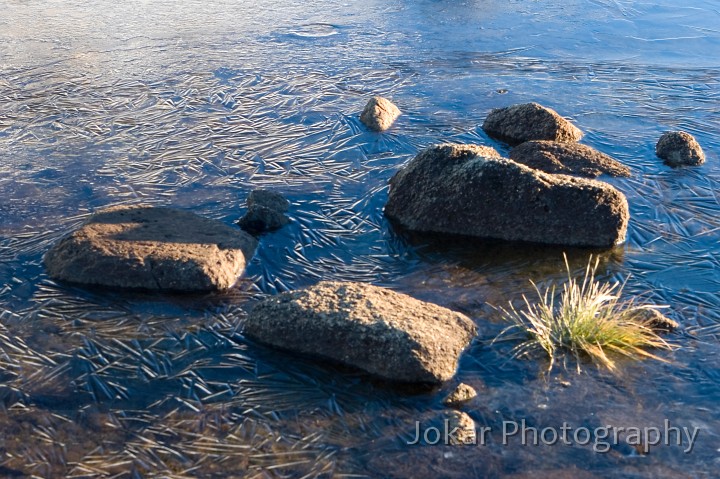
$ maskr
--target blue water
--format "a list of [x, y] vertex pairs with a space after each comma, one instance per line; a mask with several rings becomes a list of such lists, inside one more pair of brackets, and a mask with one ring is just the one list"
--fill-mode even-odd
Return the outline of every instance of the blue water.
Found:
[[[542, 1], [484, 1], [254, 2], [24, 2], [0, 0], [0, 420], [0, 476], [63, 477], [559, 477], [714, 477], [717, 468], [720, 310], [720, 107], [720, 7], [716, 2]], [[564, 278], [563, 249], [441, 240], [396, 232], [382, 216], [389, 177], [423, 147], [441, 141], [474, 142], [508, 150], [479, 129], [490, 108], [536, 100], [569, 118], [586, 133], [583, 142], [627, 164], [634, 176], [610, 181], [628, 196], [632, 216], [626, 245], [601, 255], [601, 278], [628, 281], [625, 294], [668, 306], [667, 313], [682, 326], [667, 338], [682, 347], [674, 353], [659, 353], [670, 362], [626, 363], [617, 377], [585, 364], [579, 376], [571, 363], [546, 376], [544, 359], [511, 359], [512, 343], [490, 343], [503, 327], [493, 309], [532, 291], [529, 278], [542, 284]], [[463, 358], [456, 378], [478, 388], [481, 399], [467, 410], [479, 426], [494, 430], [485, 447], [408, 446], [416, 422], [440, 424], [443, 397], [456, 383], [432, 392], [397, 391], [354, 372], [248, 344], [241, 334], [245, 308], [262, 296], [315, 283], [321, 279], [366, 280], [465, 312], [477, 322], [481, 333]], [[237, 287], [229, 293], [198, 296], [125, 293], [81, 288], [51, 281], [41, 265], [44, 252], [92, 211], [114, 203], [168, 204], [231, 223], [241, 217], [245, 195], [256, 186], [276, 189], [292, 200], [292, 225], [262, 238], [260, 249]], [[528, 446], [499, 440], [503, 421], [523, 421], [535, 427], [650, 427], [664, 424], [700, 429], [692, 453], [677, 446], [659, 446], [642, 456], [624, 441], [602, 454], [580, 445]], [[708, 157], [702, 167], [672, 170], [654, 156], [655, 141], [668, 129], [683, 129], [695, 135]], [[386, 134], [367, 133], [356, 116], [373, 93], [389, 96], [404, 114]], [[573, 270], [581, 274], [592, 251], [567, 250]]]

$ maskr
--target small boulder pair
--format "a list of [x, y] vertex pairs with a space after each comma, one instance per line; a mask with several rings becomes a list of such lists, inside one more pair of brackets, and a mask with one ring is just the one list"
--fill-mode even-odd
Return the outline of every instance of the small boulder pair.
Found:
[[[489, 136], [506, 142], [511, 145], [517, 145], [538, 140], [570, 144], [579, 141], [583, 135], [581, 131], [554, 111], [535, 103], [527, 103], [492, 110], [481, 127]], [[671, 131], [663, 134], [656, 145], [656, 155], [672, 167], [701, 165], [705, 160], [704, 152], [694, 137], [685, 131]], [[541, 149], [541, 154], [537, 153], [537, 145], [527, 146], [520, 151], [511, 152], [510, 157], [518, 161], [529, 154], [535, 157], [530, 160], [549, 164], [542, 156], [547, 156], [548, 147]], [[579, 154], [574, 154], [575, 158], [597, 156], [591, 148], [585, 147]], [[622, 172], [618, 171], [615, 176], [629, 176], [629, 170]], [[597, 159], [607, 164], [609, 157]]]

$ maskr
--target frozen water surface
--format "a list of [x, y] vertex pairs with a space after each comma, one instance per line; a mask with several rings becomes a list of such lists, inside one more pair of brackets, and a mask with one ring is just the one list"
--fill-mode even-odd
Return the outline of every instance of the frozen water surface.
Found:
[[[0, 327], [0, 475], [10, 477], [713, 477], [718, 467], [720, 332], [720, 8], [715, 1], [530, 0], [518, 1], [266, 1], [101, 2], [1, 0], [0, 5]], [[618, 377], [586, 367], [582, 376], [560, 368], [546, 378], [543, 360], [508, 360], [511, 344], [490, 342], [503, 326], [488, 305], [506, 303], [530, 291], [529, 278], [542, 282], [563, 278], [562, 249], [465, 241], [450, 242], [396, 232], [381, 215], [390, 176], [421, 148], [439, 141], [477, 142], [508, 150], [485, 136], [479, 127], [490, 108], [536, 100], [572, 119], [587, 134], [583, 142], [619, 159], [633, 170], [633, 178], [612, 180], [629, 198], [632, 216], [627, 245], [602, 255], [604, 279], [629, 279], [626, 294], [644, 293], [683, 326], [669, 338], [683, 346], [668, 361], [626, 364]], [[482, 399], [469, 412], [478, 425], [493, 428], [486, 446], [460, 448], [408, 444], [416, 422], [440, 425], [444, 391], [398, 391], [355, 372], [279, 353], [246, 342], [241, 333], [245, 308], [259, 297], [315, 283], [320, 279], [367, 280], [463, 311], [478, 323], [481, 334], [463, 358], [457, 378], [478, 388]], [[244, 279], [230, 293], [200, 296], [139, 294], [86, 289], [50, 281], [41, 266], [44, 252], [92, 211], [106, 205], [137, 202], [178, 206], [231, 223], [242, 214], [242, 201], [251, 188], [263, 186], [281, 190], [293, 203], [293, 224], [265, 238]], [[522, 421], [533, 427], [662, 426], [666, 418], [676, 427], [701, 428], [691, 454], [676, 446], [655, 447], [645, 457], [623, 442], [601, 454], [588, 445], [523, 446], [517, 439], [501, 444], [502, 421]], [[667, 129], [685, 129], [696, 136], [709, 158], [705, 166], [671, 170], [653, 155], [656, 139]], [[356, 118], [369, 95], [389, 95], [405, 113], [387, 134], [368, 133]], [[591, 251], [569, 250], [571, 267], [581, 273]]]

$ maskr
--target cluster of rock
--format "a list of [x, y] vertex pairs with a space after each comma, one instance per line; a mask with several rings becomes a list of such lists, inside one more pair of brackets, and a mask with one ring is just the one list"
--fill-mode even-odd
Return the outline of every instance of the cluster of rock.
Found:
[[[527, 103], [491, 110], [481, 127], [490, 136], [515, 147], [509, 157], [515, 161], [546, 172], [592, 177], [608, 174], [614, 176], [630, 176], [630, 169], [610, 157], [591, 148], [577, 143], [583, 136], [582, 131], [551, 109], [535, 103]], [[671, 131], [662, 135], [656, 146], [656, 154], [670, 166], [696, 166], [705, 162], [705, 156], [700, 146], [692, 135], [683, 131]], [[389, 129], [401, 113], [397, 106], [384, 97], [374, 96], [366, 104], [360, 115], [361, 122], [370, 130], [380, 132]]]
[[[581, 131], [554, 111], [533, 102], [492, 110], [482, 126], [488, 135], [514, 146], [507, 159], [490, 147], [474, 145], [444, 144], [430, 147], [422, 151], [390, 180], [390, 191], [384, 214], [409, 230], [551, 244], [597, 247], [610, 247], [624, 242], [629, 216], [627, 200], [621, 192], [609, 184], [591, 179], [604, 174], [612, 176], [630, 176], [630, 169], [616, 160], [588, 146], [575, 143], [583, 137]], [[674, 165], [698, 163], [702, 153], [694, 139], [684, 132], [663, 135], [658, 145], [658, 154]]]
[[477, 445], [477, 440], [475, 423], [471, 416], [463, 411], [462, 408], [473, 403], [478, 396], [477, 391], [472, 387], [464, 383], [460, 383], [443, 401], [443, 405], [453, 408], [445, 413], [448, 423], [448, 429], [455, 432], [450, 437], [451, 445]]
[[175, 291], [221, 291], [231, 288], [243, 272], [258, 245], [257, 239], [250, 235], [278, 229], [290, 221], [284, 214], [289, 208], [289, 203], [281, 194], [266, 190], [254, 190], [247, 199], [248, 212], [238, 222], [245, 231], [228, 226], [221, 222], [196, 215], [190, 212], [174, 208], [143, 206], [126, 206], [112, 207], [95, 213], [79, 228], [62, 239], [48, 251], [44, 258], [48, 274], [55, 279], [90, 285], [135, 289]]
[[[425, 149], [392, 177], [385, 215], [412, 230], [566, 245], [610, 247], [624, 241], [629, 215], [626, 197], [611, 185], [592, 179], [601, 175], [629, 176], [630, 170], [612, 158], [577, 142], [583, 135], [580, 130], [552, 110], [530, 103], [491, 111], [482, 127], [489, 135], [515, 146], [506, 159], [490, 146], [443, 144]], [[461, 354], [476, 335], [476, 324], [463, 314], [381, 287], [351, 282], [323, 282], [304, 289], [283, 293], [261, 301], [249, 312], [244, 331], [246, 336], [264, 344], [345, 364], [390, 381], [439, 384], [453, 377]], [[253, 236], [280, 228], [288, 223], [289, 201], [274, 191], [256, 190], [247, 197], [247, 212], [238, 222], [240, 230], [180, 209], [141, 206], [112, 207], [92, 215], [85, 224], [58, 242], [45, 256], [46, 271], [55, 279], [100, 286], [178, 291], [228, 290], [236, 282], [259, 243]], [[699, 164], [705, 159], [697, 142], [684, 132], [664, 134], [657, 146], [657, 154], [672, 165]], [[400, 114], [399, 108], [380, 96], [370, 99], [359, 119], [370, 129], [380, 132], [390, 127]], [[444, 401], [446, 406], [459, 409], [478, 394], [463, 383]], [[450, 418], [467, 440], [474, 434], [474, 422], [465, 412], [454, 411]], [[652, 309], [641, 320], [654, 327], [670, 329], [675, 325]]]

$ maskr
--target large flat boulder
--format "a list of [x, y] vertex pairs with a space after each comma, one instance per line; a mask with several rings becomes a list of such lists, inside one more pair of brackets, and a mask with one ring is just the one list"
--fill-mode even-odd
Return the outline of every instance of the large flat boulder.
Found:
[[523, 143], [513, 148], [509, 154], [510, 159], [518, 163], [549, 173], [567, 174], [593, 178], [606, 174], [613, 176], [630, 176], [630, 169], [615, 159], [588, 146], [577, 143], [560, 142], [541, 140], [536, 140]]
[[489, 136], [503, 141], [511, 145], [515, 145], [532, 140], [544, 140], [564, 142], [576, 142], [584, 135], [580, 130], [553, 110], [536, 103], [526, 103], [492, 110], [483, 123], [482, 128]]
[[84, 225], [61, 240], [49, 250], [45, 257], [46, 270], [52, 278], [79, 283], [112, 287], [157, 290], [200, 291], [229, 289], [237, 280], [257, 246], [257, 241], [247, 233], [215, 220], [207, 219], [186, 211], [171, 208], [124, 206], [106, 209], [92, 215]]
[[602, 247], [610, 247], [624, 241], [629, 217], [627, 200], [621, 192], [606, 183], [588, 179], [544, 173], [503, 158], [495, 158], [478, 154], [478, 147], [472, 145], [444, 144], [431, 147], [421, 152], [391, 178], [389, 196], [385, 209], [385, 215], [410, 230], [475, 236], [479, 237], [563, 245]]
[[421, 383], [439, 383], [452, 378], [456, 370], [460, 354], [476, 334], [476, 328], [472, 321], [462, 314], [388, 289], [367, 284], [348, 282], [322, 282], [306, 289], [282, 293], [260, 302], [249, 312], [243, 334], [257, 341], [283, 349], [329, 359], [364, 370], [372, 374], [391, 381]]

